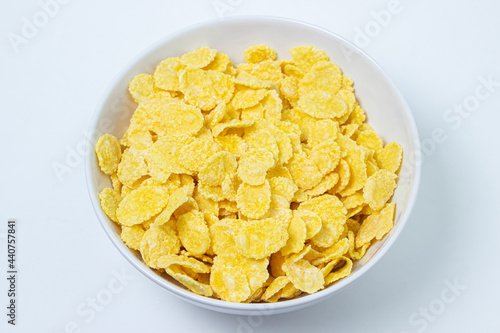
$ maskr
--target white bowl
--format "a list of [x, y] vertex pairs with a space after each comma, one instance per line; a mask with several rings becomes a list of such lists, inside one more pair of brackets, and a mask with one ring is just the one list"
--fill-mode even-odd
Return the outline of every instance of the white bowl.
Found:
[[[222, 20], [214, 20], [187, 28], [169, 35], [138, 55], [110, 84], [96, 110], [90, 129], [93, 140], [87, 149], [86, 172], [89, 193], [96, 214], [107, 235], [122, 255], [144, 275], [173, 294], [193, 304], [209, 309], [232, 314], [257, 315], [288, 312], [312, 305], [331, 296], [357, 279], [371, 268], [389, 249], [400, 233], [409, 216], [414, 204], [420, 179], [420, 164], [413, 159], [420, 154], [418, 133], [410, 109], [402, 96], [392, 82], [376, 63], [358, 48], [337, 35], [312, 25], [291, 20], [279, 18], [255, 16], [251, 17], [238, 17]], [[197, 295], [185, 289], [171, 279], [158, 274], [143, 263], [139, 254], [126, 247], [119, 237], [120, 229], [101, 210], [97, 194], [104, 188], [111, 186], [109, 177], [100, 172], [94, 151], [95, 142], [100, 135], [108, 132], [120, 138], [125, 131], [135, 106], [127, 91], [129, 81], [136, 75], [143, 72], [152, 73], [157, 64], [165, 58], [177, 56], [203, 46], [209, 46], [229, 55], [234, 64], [242, 62], [243, 52], [248, 46], [264, 43], [276, 50], [280, 59], [291, 59], [288, 49], [300, 45], [313, 45], [325, 50], [333, 62], [339, 65], [345, 74], [353, 79], [357, 99], [367, 113], [368, 122], [386, 142], [396, 141], [403, 147], [404, 155], [399, 184], [392, 200], [397, 204], [397, 209], [394, 227], [382, 240], [374, 244], [360, 261], [355, 262], [351, 275], [314, 294], [275, 303], [238, 304]]]

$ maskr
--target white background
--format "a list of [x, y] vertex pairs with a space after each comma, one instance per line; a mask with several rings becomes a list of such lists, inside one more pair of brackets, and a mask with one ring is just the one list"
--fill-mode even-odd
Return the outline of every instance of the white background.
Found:
[[[30, 36], [22, 33], [23, 26], [43, 11], [36, 0], [0, 0], [0, 268], [0, 332], [171, 332], [459, 332], [499, 332], [500, 328], [498, 309], [500, 272], [499, 263], [500, 246], [499, 197], [500, 52], [498, 15], [500, 4], [497, 0], [400, 1], [400, 12], [391, 15], [390, 22], [377, 23], [374, 14], [388, 9], [389, 0], [355, 1], [348, 0], [326, 1], [256, 0], [143, 1], [121, 0], [93, 1], [74, 0], [60, 6], [54, 16]], [[381, 261], [353, 285], [322, 303], [294, 313], [253, 318], [221, 314], [198, 308], [178, 299], [140, 275], [119, 253], [106, 237], [93, 212], [86, 188], [82, 156], [78, 151], [85, 141], [85, 133], [102, 92], [116, 74], [140, 51], [167, 34], [189, 25], [209, 19], [249, 14], [275, 15], [309, 22], [341, 35], [361, 47], [381, 65], [398, 86], [412, 108], [424, 148], [422, 183], [414, 212], [396, 243]], [[8, 218], [18, 218], [18, 239], [19, 290], [17, 326], [6, 325], [6, 223]], [[116, 291], [97, 312], [91, 308], [92, 297], [110, 295], [109, 289]], [[59, 176], [53, 169], [56, 163], [67, 165], [72, 171]], [[433, 140], [432, 133], [436, 130], [445, 132], [445, 140]], [[14, 34], [27, 39], [17, 46], [9, 40]], [[452, 109], [465, 105], [469, 110], [460, 115]], [[489, 91], [480, 79], [494, 81]], [[113, 276], [122, 274], [129, 277], [121, 283]], [[364, 39], [361, 34], [367, 29], [370, 35]], [[460, 286], [452, 290], [450, 284]]]

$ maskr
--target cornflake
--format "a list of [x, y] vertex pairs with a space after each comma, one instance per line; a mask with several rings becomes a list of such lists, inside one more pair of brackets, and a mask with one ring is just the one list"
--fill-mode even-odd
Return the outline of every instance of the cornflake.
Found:
[[173, 279], [195, 294], [239, 303], [284, 301], [308, 293], [314, 293], [350, 275], [359, 260], [365, 256], [371, 245], [389, 233], [394, 224], [396, 205], [390, 201], [396, 189], [403, 156], [403, 148], [396, 142], [385, 143], [376, 130], [366, 123], [366, 113], [356, 100], [353, 80], [329, 59], [325, 51], [313, 46], [299, 46], [289, 50], [293, 60], [278, 60], [276, 50], [260, 43], [243, 51], [244, 63], [234, 66], [228, 55], [209, 47], [204, 47], [160, 61], [153, 73], [140, 73], [129, 82], [128, 91], [137, 104], [129, 125], [121, 139], [109, 134], [102, 135], [95, 144], [96, 159], [102, 172], [111, 177], [107, 187], [103, 186], [98, 196], [102, 210], [120, 229], [120, 238], [131, 249], [140, 253], [145, 264], [164, 276]]
[[98, 140], [95, 146], [95, 149], [99, 165], [102, 171], [107, 175], [111, 175], [117, 171], [118, 165], [121, 158], [121, 148], [117, 138], [112, 135], [108, 134], [103, 134]]

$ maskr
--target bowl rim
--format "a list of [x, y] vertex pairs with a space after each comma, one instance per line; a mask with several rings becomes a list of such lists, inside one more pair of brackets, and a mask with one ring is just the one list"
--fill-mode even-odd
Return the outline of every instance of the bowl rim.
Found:
[[[278, 313], [288, 309], [298, 308], [321, 301], [350, 285], [372, 268], [390, 249], [403, 229], [413, 210], [420, 184], [421, 174], [421, 163], [414, 163], [414, 180], [404, 214], [394, 232], [384, 245], [374, 255], [366, 264], [354, 273], [319, 292], [288, 300], [274, 303], [235, 303], [199, 295], [176, 285], [157, 274], [134, 256], [132, 252], [113, 231], [109, 225], [108, 219], [102, 211], [92, 180], [93, 161], [91, 157], [94, 152], [94, 142], [87, 140], [85, 159], [85, 171], [87, 187], [92, 205], [101, 226], [118, 251], [138, 270], [145, 276], [177, 297], [184, 298], [194, 304], [217, 311], [231, 313], [240, 312], [250, 314], [254, 311], [261, 313]], [[93, 114], [89, 129], [93, 139], [99, 117], [109, 96], [113, 89], [123, 78], [129, 70], [143, 58], [172, 39], [192, 31], [208, 26], [223, 24], [240, 23], [245, 21], [256, 23], [260, 22], [285, 23], [304, 27], [328, 35], [350, 49], [357, 53], [380, 73], [400, 101], [402, 106], [401, 112], [405, 113], [411, 132], [416, 155], [420, 153], [420, 142], [417, 127], [410, 108], [404, 97], [396, 86], [380, 65], [361, 49], [344, 38], [328, 30], [307, 22], [277, 16], [257, 15], [241, 15], [221, 19], [217, 18], [203, 21], [172, 32], [161, 38], [140, 52], [128, 62], [124, 68], [114, 77], [104, 90]]]

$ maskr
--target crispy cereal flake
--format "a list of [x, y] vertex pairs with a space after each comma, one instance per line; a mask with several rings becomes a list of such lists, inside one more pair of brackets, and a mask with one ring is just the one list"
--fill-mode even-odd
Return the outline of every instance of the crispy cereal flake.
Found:
[[294, 261], [284, 265], [284, 270], [286, 275], [296, 288], [304, 292], [310, 293], [314, 293], [321, 289], [323, 289], [325, 281], [321, 270], [311, 264], [307, 260], [301, 259], [300, 260]]
[[332, 272], [325, 277], [325, 286], [327, 286], [338, 280], [343, 278], [347, 276], [351, 273], [352, 267], [352, 261], [346, 257], [342, 257], [342, 260], [346, 262], [345, 263], [343, 267], [333, 272]]
[[313, 187], [319, 183], [322, 179], [322, 175], [318, 168], [316, 164], [307, 158], [306, 154], [294, 154], [288, 163], [288, 168], [292, 176], [295, 183], [300, 188], [305, 189], [309, 189]]
[[306, 238], [306, 226], [304, 221], [298, 216], [291, 217], [290, 223], [288, 229], [288, 239], [286, 244], [281, 250], [282, 254], [285, 256], [292, 253], [298, 253], [303, 249]]
[[147, 74], [139, 74], [133, 78], [129, 85], [129, 91], [131, 95], [137, 103], [139, 103], [146, 99], [151, 95], [159, 91], [159, 89], [155, 87], [154, 80], [154, 76]]
[[181, 147], [179, 152], [179, 156], [178, 160], [181, 165], [187, 169], [193, 172], [194, 171], [199, 172], [202, 168], [205, 162], [212, 156], [221, 150], [220, 146], [212, 139], [197, 138], [187, 144]]
[[266, 149], [262, 148], [255, 149], [250, 147], [240, 159], [239, 164], [237, 169], [238, 175], [243, 182], [247, 184], [256, 186], [264, 184], [266, 177], [267, 172], [275, 163], [274, 159], [273, 154]]
[[287, 224], [273, 218], [267, 218], [269, 219], [242, 221], [236, 231], [234, 239], [236, 247], [240, 253], [247, 258], [260, 259], [264, 258], [279, 250], [286, 244], [288, 237], [288, 226]]
[[252, 89], [244, 89], [236, 91], [236, 92], [231, 102], [233, 106], [238, 109], [250, 108], [258, 104], [267, 94], [267, 90], [263, 89], [256, 90]]
[[243, 257], [238, 255], [234, 256], [219, 255], [215, 257], [211, 272], [210, 283], [213, 289], [222, 299], [233, 302], [242, 302], [265, 283], [269, 276], [267, 270], [268, 260], [264, 259], [256, 260]]
[[145, 233], [140, 244], [140, 250], [142, 257], [148, 266], [154, 268], [158, 268], [157, 263], [160, 258], [166, 255], [177, 254], [180, 250], [180, 242], [175, 232], [171, 226], [163, 225], [161, 226], [151, 226]]
[[236, 247], [234, 240], [234, 235], [241, 221], [237, 219], [229, 218], [225, 218], [217, 221], [210, 226], [211, 245], [213, 252], [217, 255], [230, 255], [237, 252]]
[[120, 237], [129, 248], [136, 250], [140, 250], [140, 245], [143, 237], [145, 233], [145, 231], [141, 225], [134, 225], [130, 227], [122, 226]]
[[187, 68], [180, 74], [180, 89], [183, 94], [185, 99], [191, 104], [196, 106], [205, 111], [209, 111], [222, 102], [228, 102], [232, 97], [234, 90], [234, 83], [229, 75], [216, 71], [210, 70], [206, 71], [201, 69]]
[[269, 183], [271, 187], [272, 194], [280, 195], [280, 196], [284, 197], [287, 201], [291, 202], [295, 194], [298, 190], [298, 188], [291, 178], [279, 176], [275, 177], [269, 178]]
[[368, 131], [363, 131], [359, 133], [356, 140], [358, 144], [362, 145], [369, 149], [373, 150], [377, 152], [381, 151], [383, 148], [383, 140], [372, 130], [366, 130]]
[[181, 62], [179, 58], [168, 58], [159, 63], [154, 73], [154, 81], [156, 86], [164, 90], [173, 91], [179, 91], [180, 86], [179, 77], [180, 72], [182, 71], [184, 67]]
[[132, 191], [130, 194], [121, 201], [116, 211], [116, 215], [119, 223], [125, 226], [130, 226], [141, 223], [147, 220], [151, 217], [159, 213], [168, 202], [168, 197], [167, 190], [161, 186], [144, 186]]
[[289, 51], [296, 65], [303, 70], [307, 70], [313, 65], [322, 61], [328, 61], [329, 59], [328, 55], [322, 50], [318, 48], [311, 46], [300, 46], [291, 49]]
[[149, 99], [139, 105], [131, 121], [131, 127], [149, 130], [155, 132], [158, 136], [171, 135], [195, 135], [203, 126], [204, 119], [202, 114], [197, 107], [187, 104], [182, 101], [174, 99], [163, 99]]
[[313, 198], [300, 204], [299, 210], [303, 209], [311, 211], [317, 214], [322, 219], [322, 226], [320, 230], [311, 240], [315, 245], [323, 247], [328, 247], [334, 244], [338, 240], [344, 229], [344, 226], [347, 220], [346, 215], [347, 212], [341, 201], [335, 196], [327, 194]]
[[195, 140], [193, 137], [184, 134], [182, 135], [174, 135], [164, 136], [157, 140], [150, 150], [149, 153], [151, 163], [155, 165], [165, 172], [179, 174], [190, 172], [184, 167], [183, 167], [179, 160], [179, 156], [178, 152], [185, 146], [191, 143]]
[[122, 184], [132, 187], [134, 186], [134, 183], [142, 177], [148, 174], [148, 168], [144, 158], [144, 154], [140, 151], [136, 150], [132, 148], [130, 148], [125, 151], [119, 164], [117, 172], [118, 178]]
[[171, 266], [164, 271], [168, 274], [173, 278], [179, 282], [193, 292], [200, 295], [209, 297], [213, 295], [212, 288], [207, 284], [201, 283], [197, 281], [188, 275], [180, 268], [175, 266]]
[[234, 83], [240, 85], [256, 89], [269, 88], [271, 88], [272, 84], [272, 82], [264, 80], [261, 80], [257, 78], [250, 76], [238, 76], [235, 80], [234, 78]]
[[270, 61], [276, 60], [277, 55], [275, 51], [268, 46], [261, 44], [247, 48], [244, 52], [244, 60], [248, 63], [257, 63], [266, 60], [272, 60]]
[[118, 206], [122, 199], [120, 195], [114, 190], [110, 188], [104, 188], [99, 194], [99, 199], [101, 208], [106, 215], [114, 222], [118, 222], [117, 218], [116, 213]]
[[227, 175], [230, 175], [236, 172], [237, 164], [235, 156], [229, 152], [225, 151], [220, 151], [209, 158], [201, 169], [198, 176], [200, 181], [207, 185], [212, 186], [217, 186], [221, 185]]
[[242, 183], [238, 189], [237, 194], [236, 200], [238, 208], [242, 214], [249, 218], [257, 219], [262, 217], [266, 213], [270, 206], [271, 200], [271, 188], [268, 181], [267, 180], [262, 184], [257, 186], [253, 186], [245, 183]]
[[368, 216], [362, 223], [360, 227], [356, 236], [356, 246], [357, 248], [361, 247], [372, 240], [374, 237], [378, 240], [382, 239], [382, 237], [392, 229], [394, 221], [395, 205], [394, 203], [388, 203], [383, 209]]
[[214, 59], [210, 64], [203, 68], [206, 70], [215, 70], [223, 72], [225, 72], [229, 65], [230, 65], [230, 61], [228, 55], [223, 53], [217, 53]]
[[111, 175], [116, 172], [121, 158], [121, 148], [117, 138], [112, 135], [108, 134], [103, 134], [98, 140], [95, 146], [95, 150], [100, 168], [106, 174]]
[[262, 300], [271, 302], [273, 301], [272, 297], [277, 294], [278, 298], [282, 295], [281, 294], [282, 289], [291, 281], [285, 276], [280, 276], [276, 278], [275, 278], [267, 288], [265, 291], [265, 293], [261, 296]]
[[180, 58], [180, 62], [187, 67], [194, 68], [202, 68], [210, 64], [216, 57], [217, 51], [208, 47], [202, 47], [202, 48], [189, 52], [185, 54]]
[[183, 186], [183, 187], [176, 189], [172, 192], [168, 198], [168, 203], [163, 211], [157, 216], [155, 220], [154, 225], [159, 226], [157, 225], [162, 225], [170, 221], [174, 212], [178, 209], [184, 204], [189, 201], [190, 198], [188, 193], [190, 188], [187, 186]]
[[397, 186], [396, 181], [397, 175], [394, 174], [386, 170], [383, 169], [376, 172], [371, 176], [367, 180], [365, 185], [363, 189], [363, 197], [365, 201], [372, 209], [376, 211], [382, 208], [389, 199], [393, 194], [395, 189]]
[[347, 155], [345, 160], [349, 166], [350, 174], [350, 179], [348, 185], [339, 193], [343, 196], [348, 196], [363, 188], [366, 182], [367, 176], [367, 168], [365, 160], [366, 151], [362, 149], [358, 146], [348, 148]]
[[337, 173], [333, 172], [328, 174], [316, 185], [316, 186], [311, 189], [304, 191], [304, 194], [309, 198], [311, 198], [325, 193], [331, 189], [335, 186], [339, 179], [339, 175]]
[[398, 143], [392, 142], [384, 147], [381, 151], [376, 154], [376, 157], [379, 168], [387, 170], [395, 174], [399, 168], [401, 164], [403, 151], [401, 147]]
[[301, 95], [317, 91], [323, 91], [335, 95], [340, 89], [342, 85], [342, 74], [340, 68], [331, 62], [325, 61], [314, 64], [311, 68], [304, 76], [300, 83], [299, 90]]
[[166, 269], [173, 265], [177, 265], [184, 268], [187, 268], [197, 273], [210, 273], [210, 267], [195, 258], [183, 255], [169, 254], [170, 255], [165, 255], [159, 258], [157, 262], [158, 267]]
[[208, 249], [210, 245], [210, 235], [208, 227], [205, 221], [203, 213], [196, 211], [192, 211], [179, 216], [176, 225], [181, 243], [189, 252], [200, 255], [205, 253]]
[[330, 93], [322, 91], [314, 91], [301, 96], [298, 102], [298, 108], [303, 112], [315, 118], [322, 119], [332, 119], [344, 116], [348, 111], [348, 106], [344, 100]]
[[320, 216], [314, 212], [303, 208], [293, 211], [293, 216], [301, 218], [304, 222], [306, 227], [306, 239], [310, 239], [317, 234], [320, 230], [322, 226], [322, 221]]
[[220, 123], [215, 126], [212, 130], [214, 137], [218, 137], [219, 135], [224, 134], [228, 129], [243, 128], [252, 126], [254, 124], [254, 120], [240, 120], [234, 119], [229, 122], [225, 123]]

